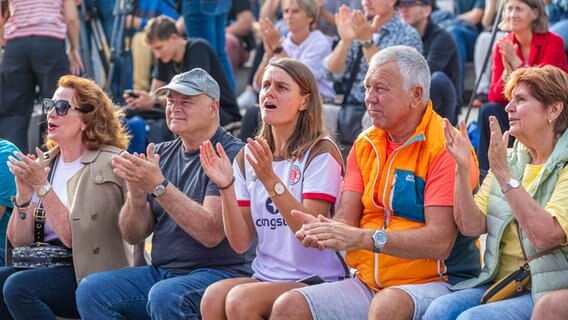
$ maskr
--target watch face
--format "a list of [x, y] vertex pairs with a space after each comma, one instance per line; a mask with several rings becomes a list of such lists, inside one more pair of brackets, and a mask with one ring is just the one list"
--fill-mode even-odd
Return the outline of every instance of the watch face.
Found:
[[384, 245], [386, 243], [387, 239], [386, 234], [384, 231], [381, 230], [374, 233], [373, 238], [376, 243], [380, 245]]
[[46, 195], [49, 191], [51, 186], [50, 185], [46, 185], [44, 186], [43, 186], [39, 189], [37, 193], [38, 195], [38, 197], [42, 197]]
[[520, 182], [518, 180], [514, 179], [510, 179], [509, 182], [510, 186], [513, 188], [518, 188], [520, 186]]
[[277, 183], [274, 187], [274, 192], [275, 190], [276, 194], [281, 195], [285, 192], [285, 188], [283, 184], [281, 183]]
[[158, 197], [164, 194], [165, 192], [165, 187], [163, 185], [159, 185], [154, 188], [154, 192], [153, 193], [155, 197]]

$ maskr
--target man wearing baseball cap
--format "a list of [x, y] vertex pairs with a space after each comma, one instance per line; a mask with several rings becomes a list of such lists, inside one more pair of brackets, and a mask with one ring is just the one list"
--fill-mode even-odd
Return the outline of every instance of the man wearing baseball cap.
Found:
[[175, 140], [148, 146], [146, 155], [123, 153], [113, 159], [114, 170], [127, 181], [128, 189], [126, 204], [122, 209], [119, 222], [123, 238], [130, 244], [139, 244], [153, 232], [151, 257], [152, 265], [96, 274], [82, 280], [77, 291], [77, 302], [82, 319], [114, 319], [118, 318], [141, 319], [200, 319], [200, 301], [207, 286], [222, 279], [251, 275], [250, 263], [253, 255], [251, 250], [240, 255], [232, 250], [224, 234], [219, 190], [228, 186], [216, 186], [202, 170], [199, 158], [199, 146], [208, 139], [214, 144], [220, 143], [231, 160], [243, 146], [242, 142], [225, 131], [219, 124], [219, 101], [220, 91], [217, 83], [204, 69], [196, 68], [190, 71], [174, 76], [170, 83], [156, 90], [154, 94], [167, 96], [166, 117], [168, 128], [179, 137]]

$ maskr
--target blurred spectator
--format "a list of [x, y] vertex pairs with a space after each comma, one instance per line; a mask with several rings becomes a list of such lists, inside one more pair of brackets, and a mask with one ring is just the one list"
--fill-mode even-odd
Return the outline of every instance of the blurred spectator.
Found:
[[568, 72], [567, 60], [562, 39], [548, 30], [548, 21], [543, 0], [505, 0], [505, 7], [499, 28], [510, 32], [500, 39], [493, 54], [493, 63], [490, 88], [488, 97], [490, 102], [482, 106], [478, 114], [479, 136], [479, 145], [477, 151], [481, 176], [484, 177], [489, 167], [488, 153], [490, 139], [489, 116], [496, 116], [503, 132], [509, 129], [509, 120], [505, 107], [509, 102], [504, 95], [504, 84], [508, 78], [510, 73], [519, 68], [549, 64]]
[[[78, 75], [82, 71], [83, 67], [79, 52], [79, 21], [77, 8], [78, 0], [10, 0], [7, 15], [0, 17], [0, 27], [4, 29], [5, 50], [0, 72], [0, 137], [12, 141], [23, 153], [28, 151], [27, 133], [36, 95], [36, 86], [39, 86], [38, 99], [50, 97], [55, 91], [57, 80], [63, 75], [69, 73]], [[66, 52], [65, 43], [66, 33], [69, 40], [69, 47]]]
[[150, 89], [151, 71], [154, 59], [150, 47], [144, 43], [144, 34], [143, 29], [147, 24], [149, 19], [161, 15], [168, 16], [175, 20], [179, 18], [179, 13], [175, 10], [176, 4], [171, 0], [138, 0], [137, 3], [138, 4], [132, 16], [127, 16], [126, 26], [131, 26], [135, 32], [132, 38], [131, 46], [133, 71], [132, 75], [133, 85], [134, 89], [149, 91]]
[[0, 266], [5, 266], [5, 248], [6, 232], [9, 220], [13, 210], [12, 196], [16, 196], [15, 176], [10, 172], [6, 162], [8, 161], [8, 157], [13, 156], [15, 151], [20, 152], [16, 146], [7, 140], [0, 139]]
[[232, 7], [228, 15], [227, 26], [225, 30], [225, 44], [227, 53], [231, 62], [234, 73], [236, 74], [238, 67], [242, 66], [249, 58], [250, 51], [254, 49], [256, 45], [252, 30], [254, 19], [249, 0], [232, 0]]
[[550, 31], [556, 33], [563, 38], [565, 49], [568, 53], [568, 0], [545, 0], [545, 5], [546, 3], [549, 19], [550, 27]]
[[415, 28], [422, 38], [424, 49], [424, 55], [428, 63], [432, 75], [430, 91], [430, 95], [435, 111], [443, 117], [448, 119], [453, 125], [457, 124], [457, 118], [461, 104], [461, 95], [459, 83], [461, 75], [458, 50], [454, 40], [449, 32], [441, 28], [430, 19], [430, 15], [432, 11], [432, 5], [431, 0], [399, 0], [397, 5], [401, 20]]
[[[421, 53], [423, 52], [423, 45], [417, 30], [401, 21], [395, 11], [394, 2], [389, 0], [361, 0], [365, 11], [353, 10], [346, 6], [342, 6], [336, 16], [336, 24], [340, 38], [332, 53], [323, 62], [328, 77], [338, 83], [345, 96], [343, 105], [350, 105], [359, 108], [365, 108], [365, 86], [363, 82], [368, 68], [368, 63], [373, 55], [382, 49], [397, 45], [404, 45], [415, 48]], [[327, 128], [333, 132], [337, 132], [337, 121], [339, 116], [340, 106], [324, 105], [324, 114]], [[363, 127], [370, 126], [370, 118], [368, 118]], [[356, 68], [358, 73], [353, 74], [352, 70]], [[347, 85], [352, 82], [351, 88]]]
[[227, 17], [233, 2], [226, 0], [182, 0], [182, 14], [183, 14], [188, 37], [199, 37], [207, 40], [217, 55], [225, 72], [227, 79], [232, 90], [236, 90], [236, 82], [234, 74], [226, 52], [225, 43], [225, 30]]
[[[176, 28], [175, 21], [168, 16], [160, 16], [150, 20], [144, 30], [145, 40], [152, 50], [154, 55], [158, 60], [155, 65], [152, 74], [151, 92], [136, 90], [123, 96], [127, 104], [133, 109], [145, 110], [160, 109], [166, 105], [166, 97], [159, 97], [152, 94], [156, 89], [166, 84], [177, 74], [199, 67], [205, 70], [218, 82], [220, 89], [220, 122], [222, 126], [235, 121], [239, 121], [241, 117], [238, 108], [233, 91], [230, 86], [226, 75], [217, 56], [207, 42], [202, 39], [191, 38], [185, 39], [180, 36]], [[139, 127], [142, 120], [139, 116], [128, 120], [128, 127], [133, 132], [133, 143], [138, 147], [129, 147], [129, 152], [145, 152], [145, 139], [144, 130], [132, 130], [131, 128]]]
[[342, 5], [346, 5], [354, 10], [362, 10], [361, 0], [316, 0], [319, 8], [319, 12], [318, 27], [323, 33], [331, 37], [336, 38], [338, 37], [337, 29], [335, 23], [335, 13], [337, 13], [339, 9]]
[[[288, 57], [298, 60], [307, 66], [315, 76], [323, 103], [331, 103], [336, 99], [332, 81], [325, 77], [325, 71], [322, 65], [323, 59], [331, 53], [332, 45], [330, 39], [319, 30], [315, 29], [318, 15], [318, 6], [314, 0], [282, 0], [281, 5], [286, 27], [289, 31], [286, 37], [281, 38], [279, 31], [272, 21], [266, 18], [259, 21], [264, 49], [264, 55], [255, 75], [255, 85], [259, 89], [262, 76], [269, 61], [274, 57]], [[258, 127], [260, 108], [254, 107], [248, 109], [243, 119], [240, 138], [245, 142], [248, 137], [253, 137]]]
[[[441, 26], [445, 28], [451, 33], [455, 40], [459, 51], [460, 58], [461, 70], [465, 70], [465, 63], [473, 60], [475, 42], [481, 29], [481, 20], [484, 12], [485, 4], [485, 0], [454, 0], [455, 15], [442, 12], [439, 10], [431, 15], [433, 20]], [[459, 92], [463, 92], [464, 82], [464, 74], [462, 73]]]

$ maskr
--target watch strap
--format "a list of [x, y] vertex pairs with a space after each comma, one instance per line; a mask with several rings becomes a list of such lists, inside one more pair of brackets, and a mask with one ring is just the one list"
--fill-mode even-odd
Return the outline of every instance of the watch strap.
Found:
[[[152, 197], [156, 198], [164, 194], [165, 192], [165, 188], [167, 188], [169, 181], [166, 179], [164, 179], [159, 185], [155, 186], [153, 192], [151, 194]], [[164, 192], [160, 194], [155, 194], [156, 188], [160, 187], [161, 185], [164, 189]]]

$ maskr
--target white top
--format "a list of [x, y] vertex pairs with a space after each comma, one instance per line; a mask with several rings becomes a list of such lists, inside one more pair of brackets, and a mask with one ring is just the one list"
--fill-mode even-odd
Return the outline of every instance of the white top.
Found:
[[[262, 184], [254, 174], [254, 170], [244, 158], [246, 177], [244, 177], [237, 161], [233, 163], [236, 181], [234, 185], [239, 206], [250, 206], [252, 220], [255, 226], [258, 242], [256, 250], [256, 257], [252, 262], [253, 277], [263, 281], [295, 281], [316, 274], [326, 281], [335, 281], [343, 278], [345, 274], [344, 263], [333, 250], [320, 250], [309, 248], [304, 248], [286, 223]], [[318, 199], [329, 201], [333, 205], [339, 197], [343, 179], [341, 166], [328, 150], [324, 150], [307, 163], [311, 149], [302, 158], [294, 161], [285, 160], [273, 161], [273, 169], [290, 193], [301, 202], [305, 199]], [[250, 151], [245, 146], [245, 153], [250, 155]]]
[[[80, 162], [81, 156], [74, 161], [66, 163], [58, 156], [54, 169], [54, 175], [50, 183], [53, 190], [49, 192], [54, 192], [63, 204], [68, 208], [70, 208], [70, 203], [68, 197], [67, 182], [80, 170], [85, 166]], [[44, 241], [48, 241], [57, 238], [57, 236], [47, 219], [44, 226]], [[35, 193], [31, 199], [36, 202], [40, 200]]]

